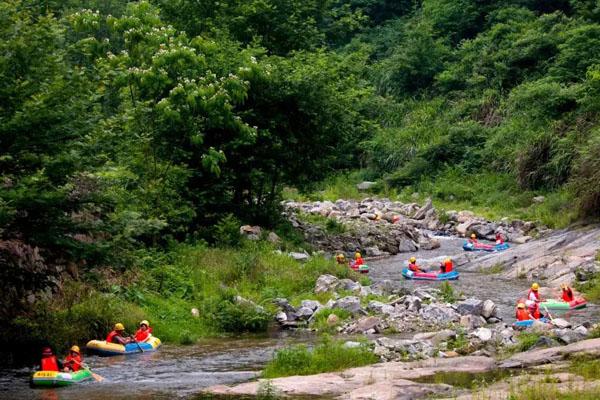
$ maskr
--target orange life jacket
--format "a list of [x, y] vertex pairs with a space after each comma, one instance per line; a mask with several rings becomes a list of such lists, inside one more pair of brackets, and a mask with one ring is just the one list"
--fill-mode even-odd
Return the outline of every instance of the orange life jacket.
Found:
[[67, 367], [74, 372], [80, 371], [82, 360], [80, 355], [74, 356], [73, 357], [70, 353], [65, 359], [64, 364], [65, 367]]
[[531, 319], [531, 317], [529, 313], [526, 309], [517, 309], [516, 314], [516, 319], [519, 321], [527, 320]]
[[570, 302], [574, 300], [574, 296], [572, 291], [571, 288], [567, 288], [562, 290], [562, 299], [566, 302]]
[[452, 261], [447, 261], [442, 264], [441, 269], [442, 272], [445, 273], [451, 272], [453, 269], [453, 265]]
[[46, 356], [42, 357], [40, 365], [42, 371], [59, 371], [58, 362], [56, 356], [52, 355], [53, 356]]
[[[113, 343], [115, 338], [115, 337], [120, 336], [118, 332], [114, 330], [107, 335], [106, 340], [107, 343]], [[119, 341], [115, 341], [115, 343], [120, 343]]]
[[135, 340], [138, 342], [142, 342], [147, 340], [150, 335], [152, 331], [152, 330], [149, 326], [144, 332], [141, 328], [136, 331], [135, 336]]

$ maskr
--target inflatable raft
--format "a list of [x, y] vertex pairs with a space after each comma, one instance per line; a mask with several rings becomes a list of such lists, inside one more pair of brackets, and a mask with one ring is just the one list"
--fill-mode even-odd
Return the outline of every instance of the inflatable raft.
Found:
[[357, 266], [356, 266], [352, 264], [350, 266], [351, 269], [360, 273], [368, 273], [369, 271], [369, 266], [365, 264]]
[[541, 310], [545, 307], [549, 309], [556, 310], [569, 310], [580, 309], [586, 307], [587, 301], [582, 298], [577, 298], [570, 302], [566, 302], [561, 300], [551, 299], [546, 300], [540, 303]]
[[[534, 324], [535, 319], [528, 319], [530, 320], [515, 321], [513, 325], [517, 327], [529, 327]], [[540, 318], [538, 321], [545, 323], [551, 322], [546, 318]]]
[[502, 251], [507, 249], [510, 247], [509, 244], [505, 243], [493, 245], [484, 244], [482, 243], [478, 243], [474, 244], [466, 241], [463, 245], [463, 250], [468, 251], [484, 251], [489, 252]]
[[31, 381], [31, 385], [37, 387], [56, 387], [67, 386], [93, 379], [90, 369], [84, 369], [76, 372], [41, 371], [35, 372], [32, 377]]
[[459, 273], [455, 270], [447, 273], [429, 272], [414, 272], [406, 268], [402, 269], [402, 276], [407, 279], [418, 280], [442, 281], [449, 280], [455, 280], [459, 278]]
[[161, 343], [160, 339], [152, 336], [146, 342], [131, 343], [124, 345], [112, 343], [107, 343], [106, 341], [94, 340], [89, 341], [86, 346], [87, 350], [101, 356], [107, 356], [126, 355], [154, 351], [160, 347]]

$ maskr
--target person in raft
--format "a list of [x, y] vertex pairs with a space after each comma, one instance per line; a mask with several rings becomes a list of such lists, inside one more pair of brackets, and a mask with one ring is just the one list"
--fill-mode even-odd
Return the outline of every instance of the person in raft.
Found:
[[107, 335], [106, 340], [107, 343], [114, 343], [124, 345], [134, 342], [134, 339], [131, 337], [126, 335], [124, 327], [122, 323], [116, 323], [112, 331]]
[[426, 270], [419, 267], [416, 262], [416, 257], [411, 257], [409, 260], [408, 268], [410, 271], [417, 272], [426, 272]]
[[517, 306], [515, 318], [519, 321], [527, 320], [531, 319], [529, 312], [528, 312], [524, 303], [520, 302]]
[[335, 258], [337, 263], [341, 265], [346, 264], [346, 259], [344, 255], [345, 254], [340, 253], [338, 254], [337, 254]]
[[62, 365], [55, 355], [53, 353], [51, 347], [44, 347], [42, 350], [42, 356], [40, 364], [40, 371], [59, 371], [59, 369], [62, 369]]
[[364, 265], [364, 261], [358, 248], [357, 248], [355, 253], [354, 256], [354, 264], [352, 265], [357, 266]]
[[538, 319], [544, 316], [540, 313], [539, 304], [542, 300], [539, 291], [539, 283], [533, 283], [528, 293], [526, 303], [529, 309], [529, 313], [534, 319]]
[[82, 358], [80, 353], [80, 349], [76, 344], [70, 348], [69, 355], [68, 354], [63, 363], [64, 368], [64, 372], [76, 372], [80, 370], [82, 366]]
[[447, 273], [452, 271], [453, 269], [453, 263], [451, 259], [452, 258], [446, 258], [440, 265], [440, 273]]
[[469, 238], [468, 243], [475, 244], [477, 244], [478, 243], [477, 238], [475, 233], [472, 233], [470, 236], [470, 240]]
[[497, 232], [495, 236], [496, 243], [497, 245], [504, 244], [504, 240], [503, 235], [499, 232]]
[[140, 322], [140, 324], [139, 328], [136, 332], [134, 336], [136, 341], [139, 342], [144, 342], [151, 337], [152, 329], [149, 325], [149, 323], [146, 319]]
[[572, 290], [567, 284], [563, 283], [562, 285], [561, 283], [562, 295], [562, 300], [566, 302], [570, 302], [574, 300], [574, 295]]

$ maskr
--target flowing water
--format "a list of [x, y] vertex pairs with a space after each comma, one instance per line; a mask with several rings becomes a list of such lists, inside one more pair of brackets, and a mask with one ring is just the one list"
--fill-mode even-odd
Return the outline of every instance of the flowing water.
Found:
[[[204, 340], [194, 346], [182, 346], [164, 345], [158, 352], [106, 358], [89, 357], [85, 359], [94, 372], [106, 378], [102, 383], [90, 382], [71, 387], [56, 389], [32, 389], [27, 385], [33, 370], [25, 369], [0, 371], [0, 399], [55, 400], [85, 399], [94, 400], [133, 400], [187, 398], [198, 400], [210, 398], [196, 394], [202, 389], [212, 385], [238, 383], [253, 379], [272, 356], [275, 350], [287, 345], [302, 342], [309, 342], [315, 339], [304, 333], [281, 332], [270, 336], [257, 337], [223, 338]], [[496, 275], [477, 272], [463, 272], [459, 266], [460, 279], [451, 283], [456, 292], [483, 299], [491, 299], [498, 305], [500, 317], [510, 324], [513, 320], [515, 301], [525, 295], [530, 283], [525, 280], [505, 280]], [[404, 254], [369, 262], [371, 268], [370, 277], [373, 281], [388, 279], [399, 281], [405, 287], [438, 287], [440, 282], [406, 281], [401, 276], [401, 270], [406, 264], [408, 256]], [[436, 250], [420, 251], [416, 254], [421, 265], [436, 268], [442, 258], [448, 256], [458, 256], [463, 253], [461, 239], [450, 237], [438, 237], [442, 246]], [[586, 309], [562, 313], [557, 311], [552, 314], [564, 316], [572, 322], [596, 321], [600, 320], [600, 306], [589, 304]]]

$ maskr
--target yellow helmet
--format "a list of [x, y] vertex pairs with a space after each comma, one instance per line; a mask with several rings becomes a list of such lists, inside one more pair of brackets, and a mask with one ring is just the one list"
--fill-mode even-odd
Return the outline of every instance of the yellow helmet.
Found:
[[121, 323], [116, 323], [114, 326], [114, 330], [117, 331], [121, 331], [125, 330], [124, 325]]
[[537, 291], [539, 288], [539, 284], [537, 283], [533, 283], [531, 287], [532, 290]]
[[80, 353], [80, 349], [77, 345], [73, 345], [70, 349], [71, 352], [75, 352], [79, 354]]
[[413, 263], [416, 262], [416, 257], [411, 257], [409, 260], [409, 262]]
[[473, 239], [477, 238], [476, 237], [476, 234], [474, 233], [472, 233], [470, 237]]
[[141, 326], [142, 325], [146, 325], [146, 327], [149, 327], [149, 322], [146, 320], [142, 320], [139, 325]]
[[355, 258], [356, 259], [361, 258], [361, 254], [360, 252], [356, 252], [354, 256]]
[[561, 286], [562, 289], [565, 289], [569, 286], [565, 283], [562, 283]]
[[450, 259], [449, 257], [445, 259], [444, 262], [444, 263], [448, 263], [452, 261], [451, 258]]
[[522, 309], [526, 308], [525, 307], [525, 304], [523, 303], [518, 303], [517, 308]]

